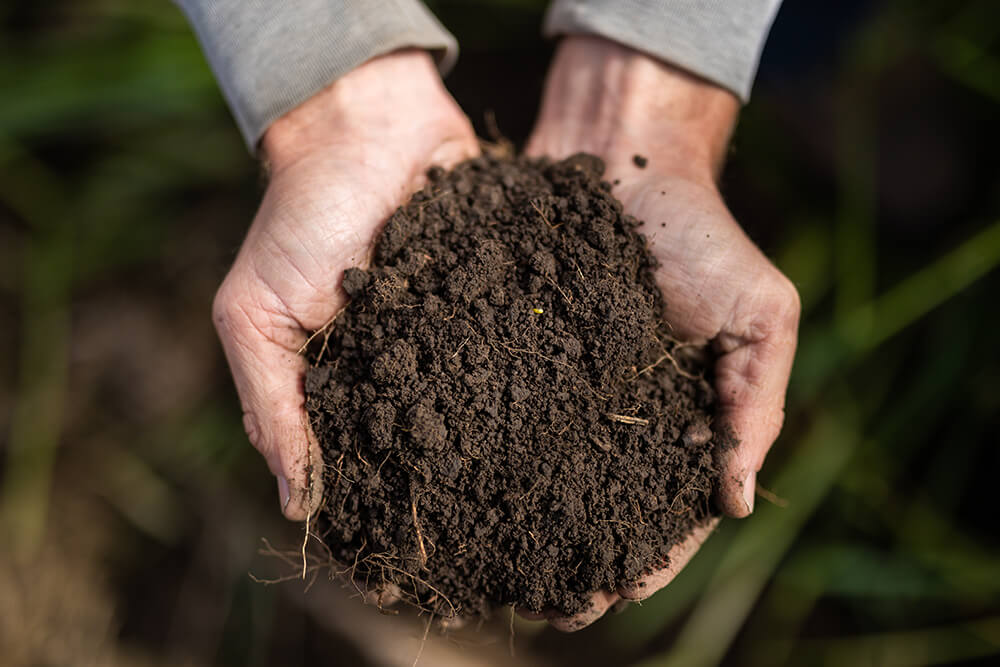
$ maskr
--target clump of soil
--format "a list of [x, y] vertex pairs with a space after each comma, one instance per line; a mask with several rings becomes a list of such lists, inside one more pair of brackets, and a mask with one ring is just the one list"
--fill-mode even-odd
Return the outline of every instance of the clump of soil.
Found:
[[431, 169], [427, 186], [391, 216], [377, 242], [370, 269], [347, 269], [342, 284], [353, 300], [326, 333], [314, 339], [306, 382], [307, 408], [324, 452], [326, 495], [317, 528], [336, 559], [360, 585], [378, 589], [395, 583], [403, 597], [440, 615], [488, 615], [497, 604], [574, 614], [586, 608], [592, 592], [630, 583], [664, 563], [668, 550], [714, 513], [709, 497], [716, 475], [711, 452], [729, 436], [711, 432], [710, 421], [715, 395], [705, 375], [711, 370], [702, 350], [673, 341], [661, 317], [663, 304], [652, 275], [654, 262], [637, 227], [601, 179], [604, 166], [595, 156], [578, 155], [563, 161], [480, 157], [451, 170]]

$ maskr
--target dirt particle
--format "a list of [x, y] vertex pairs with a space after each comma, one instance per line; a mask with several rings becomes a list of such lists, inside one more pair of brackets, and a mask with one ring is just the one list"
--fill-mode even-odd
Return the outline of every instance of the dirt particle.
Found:
[[637, 154], [633, 156], [633, 162], [638, 168], [643, 169], [648, 165], [648, 159], [641, 155]]

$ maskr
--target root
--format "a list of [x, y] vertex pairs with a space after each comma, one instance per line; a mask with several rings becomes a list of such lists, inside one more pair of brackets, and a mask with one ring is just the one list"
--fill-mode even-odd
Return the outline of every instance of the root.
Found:
[[[431, 204], [444, 199], [455, 194], [452, 192], [443, 192], [432, 197], [424, 201], [419, 204], [419, 213], [422, 215], [425, 207]], [[423, 256], [427, 257], [426, 255]]]
[[515, 609], [514, 605], [510, 605], [510, 616], [509, 629], [508, 646], [511, 658], [515, 658], [514, 631]]
[[542, 479], [539, 475], [528, 490], [518, 497], [516, 501], [520, 502], [524, 501], [536, 488]]
[[697, 477], [692, 477], [677, 493], [671, 502], [669, 509], [672, 514], [679, 515], [687, 513], [691, 511], [693, 507], [689, 505], [684, 505], [678, 509], [674, 509], [677, 503], [690, 489], [704, 493], [708, 493], [708, 489], [695, 484]]
[[420, 554], [420, 567], [425, 569], [428, 558], [424, 543], [422, 532], [418, 519], [416, 503], [416, 498], [411, 496], [411, 503], [412, 517], [416, 533], [418, 546]]
[[335, 471], [338, 477], [338, 483], [340, 479], [346, 480], [350, 484], [356, 483], [356, 481], [347, 476], [343, 472], [343, 459], [345, 454], [342, 452], [339, 457], [337, 463], [337, 467]]
[[551, 278], [547, 278], [548, 282], [559, 292], [568, 305], [573, 306], [573, 301], [558, 284], [556, 281]]
[[[622, 520], [614, 519], [602, 519], [597, 521], [599, 523], [612, 523], [625, 526], [633, 530], [634, 531], [639, 532], [640, 528], [634, 523]], [[576, 567], [579, 568], [579, 562]]]
[[469, 341], [471, 337], [471, 335], [465, 339], [459, 346], [456, 350], [448, 359], [454, 359], [461, 351], [464, 347]]
[[324, 337], [323, 345], [316, 360], [317, 365], [328, 347], [329, 338], [332, 333], [332, 326], [337, 318], [347, 306], [346, 305], [341, 308], [321, 327], [312, 333], [300, 347], [296, 354], [302, 356], [316, 337], [322, 334]]
[[683, 369], [672, 355], [664, 350], [663, 354], [652, 364], [637, 372], [635, 376], [631, 378], [632, 381], [656, 368], [664, 361], [669, 360], [679, 374], [684, 377], [691, 380], [697, 380], [701, 377], [688, 372]]
[[426, 624], [419, 648], [411, 667], [416, 667], [419, 661], [428, 638], [430, 628], [434, 618], [434, 614], [431, 613]]
[[302, 580], [305, 580], [307, 572], [307, 565], [306, 550], [310, 534], [310, 525], [312, 514], [312, 509], [307, 514], [305, 525], [305, 533], [301, 548], [302, 571], [301, 576]]
[[[410, 579], [415, 591], [418, 583], [435, 594], [431, 601], [442, 600], [448, 605], [449, 611], [447, 617], [452, 618], [458, 616], [458, 610], [447, 596], [441, 591], [425, 580], [392, 564], [390, 558], [399, 558], [388, 554], [374, 553], [361, 560], [361, 565], [371, 562], [376, 566]], [[406, 600], [414, 606], [423, 611], [430, 613], [435, 613], [434, 609], [429, 609], [421, 603], [418, 595], [414, 592], [412, 600]], [[402, 586], [400, 587], [401, 597], [403, 594]], [[383, 574], [383, 581], [387, 580]]]
[[539, 205], [535, 200], [530, 200], [529, 203], [534, 210], [538, 213], [542, 220], [550, 229], [554, 230], [561, 226], [561, 223], [556, 225], [552, 225], [544, 212]]
[[[396, 565], [394, 561], [403, 561], [400, 557], [390, 552], [362, 555], [368, 542], [363, 541], [351, 565], [346, 566], [335, 558], [329, 548], [317, 534], [309, 532], [301, 550], [282, 551], [275, 548], [266, 538], [262, 538], [263, 547], [259, 550], [260, 554], [278, 559], [293, 571], [285, 575], [271, 579], [259, 577], [249, 571], [248, 575], [255, 583], [273, 585], [302, 579], [311, 575], [305, 591], [309, 590], [321, 572], [328, 571], [331, 580], [335, 577], [343, 577], [348, 585], [353, 585], [358, 594], [367, 601], [375, 590], [385, 590], [387, 583], [398, 587], [400, 600], [426, 613], [447, 618], [456, 618], [460, 614], [452, 601], [439, 589], [424, 579]], [[305, 548], [310, 534], [323, 546], [323, 554], [310, 554]], [[407, 579], [413, 584], [413, 592], [407, 593], [400, 584]], [[430, 592], [429, 598], [422, 600], [419, 591], [420, 586]], [[374, 576], [381, 580], [381, 586], [373, 587], [370, 579]], [[299, 570], [301, 564], [305, 570]], [[304, 559], [300, 564], [299, 557]]]
[[293, 570], [292, 573], [271, 579], [258, 577], [249, 571], [248, 576], [256, 583], [271, 585], [283, 583], [289, 581], [305, 579], [308, 574], [314, 575], [306, 589], [310, 588], [321, 570], [327, 568], [331, 568], [335, 561], [324, 543], [327, 554], [326, 558], [312, 557], [306, 556], [304, 572], [299, 571], [299, 563], [295, 558], [300, 552], [290, 551], [285, 552], [275, 549], [266, 538], [261, 538], [264, 545], [258, 552], [262, 555], [276, 558]]
[[[679, 364], [674, 356], [669, 352], [661, 339], [656, 335], [652, 333], [652, 338], [656, 341], [659, 346], [661, 351], [661, 355], [654, 363], [638, 372], [633, 380], [657, 367], [661, 363], [666, 360], [669, 360], [679, 374], [687, 379], [696, 380], [700, 379], [700, 376], [692, 374], [684, 370]], [[672, 351], [676, 353], [679, 350], [688, 347], [692, 347], [696, 344], [689, 342], [682, 342], [668, 335], [664, 335], [667, 341], [673, 344]]]

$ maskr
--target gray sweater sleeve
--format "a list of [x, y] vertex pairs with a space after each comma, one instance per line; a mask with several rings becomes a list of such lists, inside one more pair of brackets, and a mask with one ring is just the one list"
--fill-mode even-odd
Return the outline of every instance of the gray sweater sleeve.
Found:
[[251, 152], [268, 126], [280, 116], [306, 100], [334, 80], [371, 58], [404, 47], [417, 47], [436, 51], [440, 69], [447, 71], [457, 58], [457, 42], [419, 0], [175, 0], [190, 20]]
[[599, 35], [644, 52], [687, 70], [720, 85], [736, 94], [744, 103], [748, 100], [760, 53], [781, 0], [554, 0], [546, 17], [545, 31], [548, 36], [583, 33]]

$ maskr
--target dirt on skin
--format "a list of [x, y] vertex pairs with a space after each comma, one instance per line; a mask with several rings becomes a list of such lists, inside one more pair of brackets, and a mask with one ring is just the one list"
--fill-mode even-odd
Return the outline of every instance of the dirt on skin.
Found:
[[376, 243], [370, 269], [348, 268], [342, 285], [353, 300], [328, 330], [312, 339], [306, 385], [308, 412], [324, 453], [325, 499], [316, 527], [335, 559], [360, 587], [399, 590], [396, 594], [441, 616], [488, 614], [499, 605], [572, 614], [585, 610], [592, 592], [624, 585], [665, 564], [668, 550], [715, 513], [709, 497], [717, 476], [712, 449], [733, 444], [729, 433], [712, 433], [711, 361], [703, 349], [674, 342], [661, 316], [664, 302], [651, 274], [655, 264], [637, 227], [601, 179], [603, 162], [583, 154], [561, 161], [480, 157], [449, 171], [431, 169], [427, 185], [391, 216]]

